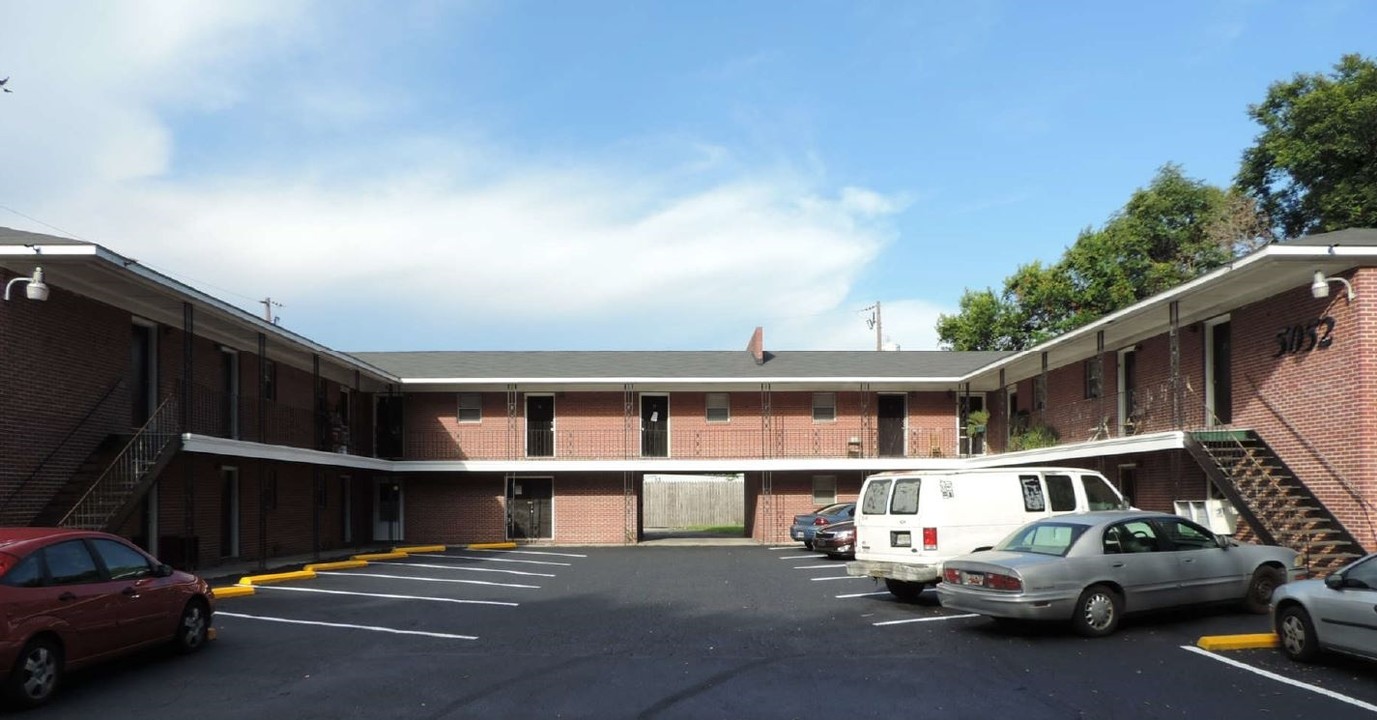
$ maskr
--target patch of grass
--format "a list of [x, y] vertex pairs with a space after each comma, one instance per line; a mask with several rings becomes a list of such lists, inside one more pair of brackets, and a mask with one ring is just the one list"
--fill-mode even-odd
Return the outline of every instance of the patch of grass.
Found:
[[716, 525], [714, 526], [696, 526], [685, 529], [697, 532], [704, 532], [723, 535], [739, 535], [744, 536], [745, 532], [745, 525]]

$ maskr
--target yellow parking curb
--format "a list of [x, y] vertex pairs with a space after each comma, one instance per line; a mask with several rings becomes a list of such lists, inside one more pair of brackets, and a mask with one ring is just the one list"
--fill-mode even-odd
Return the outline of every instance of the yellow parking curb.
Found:
[[1249, 634], [1210, 636], [1201, 637], [1197, 642], [1197, 646], [1205, 650], [1212, 651], [1253, 649], [1273, 648], [1278, 646], [1280, 640], [1274, 633], [1260, 633], [1258, 634]]
[[368, 565], [367, 561], [357, 560], [348, 560], [346, 561], [340, 561], [321, 563], [308, 564], [302, 569], [305, 571], [336, 570], [341, 569], [352, 569], [364, 567]]
[[385, 553], [378, 553], [354, 555], [352, 559], [356, 561], [386, 560], [389, 559], [399, 559], [407, 557], [407, 553], [403, 552], [387, 552]]
[[490, 549], [515, 549], [518, 545], [514, 542], [500, 542], [498, 543], [481, 543], [469, 544], [466, 548], [471, 550]]
[[311, 579], [315, 577], [315, 572], [308, 570], [296, 571], [272, 574], [252, 576], [246, 576], [240, 579], [239, 584], [246, 585], [267, 584], [292, 580]]
[[212, 588], [212, 596], [217, 600], [221, 599], [253, 595], [256, 591], [254, 587], [243, 585]]
[[442, 552], [446, 551], [447, 546], [443, 545], [428, 545], [424, 546], [402, 547], [395, 547], [392, 552], [413, 553], [419, 553]]

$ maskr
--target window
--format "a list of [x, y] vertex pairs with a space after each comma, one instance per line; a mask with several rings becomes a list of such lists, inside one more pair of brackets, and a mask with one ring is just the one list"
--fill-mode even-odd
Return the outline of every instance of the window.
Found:
[[121, 543], [106, 539], [96, 539], [92, 542], [108, 573], [111, 580], [131, 580], [154, 576], [153, 566], [145, 556]]
[[15, 587], [40, 587], [44, 584], [39, 552], [25, 558], [2, 577], [0, 577], [0, 585]]
[[482, 398], [480, 393], [460, 393], [458, 397], [458, 421], [462, 423], [476, 423], [482, 421]]
[[[1146, 521], [1137, 520], [1123, 523], [1112, 527], [1106, 531], [1107, 536], [1112, 533], [1119, 546], [1119, 551], [1125, 553], [1139, 553], [1154, 552], [1158, 549], [1157, 544], [1157, 534], [1151, 525]], [[1106, 544], [1111, 541], [1107, 539]]]
[[823, 476], [813, 476], [813, 501], [814, 505], [818, 505], [832, 503], [836, 503], [836, 480], [835, 476]]
[[836, 404], [835, 393], [827, 392], [812, 393], [812, 416], [814, 421], [834, 421], [836, 418]]
[[1019, 476], [1026, 512], [1042, 512], [1046, 510], [1046, 505], [1041, 482], [1038, 476]]
[[871, 481], [866, 489], [862, 504], [862, 510], [863, 514], [878, 515], [885, 514], [886, 503], [888, 499], [889, 491], [892, 481], [888, 479]]
[[1087, 529], [1085, 525], [1056, 522], [1039, 522], [1027, 526], [1018, 530], [996, 546], [997, 550], [1034, 553], [1057, 556], [1064, 556]]
[[730, 420], [729, 393], [706, 393], [706, 422], [727, 422]]
[[1101, 398], [1103, 391], [1103, 367], [1102, 358], [1098, 356], [1084, 362], [1085, 380], [1085, 391], [1084, 396], [1086, 399]]
[[268, 400], [276, 400], [277, 371], [275, 362], [263, 358], [262, 363], [264, 398]]
[[1081, 479], [1085, 490], [1089, 510], [1093, 511], [1102, 510], [1113, 510], [1123, 508], [1126, 504], [1106, 481], [1100, 477], [1093, 475], [1082, 475]]
[[1052, 512], [1067, 512], [1076, 510], [1076, 501], [1072, 477], [1065, 475], [1047, 475], [1045, 479], [1048, 497], [1050, 501]]
[[1369, 559], [1354, 566], [1344, 573], [1346, 587], [1364, 587], [1357, 585], [1350, 585], [1347, 583], [1356, 581], [1362, 583], [1368, 588], [1377, 588], [1377, 561]]
[[50, 546], [42, 550], [54, 585], [67, 585], [96, 582], [100, 581], [100, 573], [84, 541], [80, 540], [73, 540]]
[[1047, 397], [1046, 376], [1038, 376], [1033, 379], [1034, 409], [1039, 411], [1045, 410], [1047, 405]]
[[1192, 523], [1182, 520], [1169, 519], [1159, 522], [1164, 533], [1171, 542], [1175, 550], [1194, 550], [1219, 548], [1219, 546], [1212, 533]]
[[890, 510], [891, 514], [914, 515], [918, 514], [921, 479], [917, 478], [903, 478], [896, 481], [893, 497]]

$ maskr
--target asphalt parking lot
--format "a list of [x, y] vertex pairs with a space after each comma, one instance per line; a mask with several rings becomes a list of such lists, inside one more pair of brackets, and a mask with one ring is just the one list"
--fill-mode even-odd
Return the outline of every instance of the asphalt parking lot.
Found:
[[36, 718], [138, 717], [143, 718], [554, 718], [796, 718], [843, 714], [850, 717], [1113, 718], [1263, 716], [1272, 718], [1371, 717], [1377, 710], [1377, 685], [1371, 664], [1334, 658], [1312, 667], [1293, 664], [1274, 650], [1205, 653], [1192, 648], [1201, 635], [1266, 631], [1266, 617], [1207, 610], [1129, 621], [1111, 638], [1087, 641], [1055, 626], [1005, 631], [986, 621], [928, 604], [902, 605], [867, 579], [846, 577], [843, 564], [795, 547], [733, 546], [723, 547], [539, 548], [508, 551], [447, 550], [320, 573], [315, 579], [261, 587], [256, 595], [217, 602], [218, 637], [204, 652], [183, 659], [156, 652], [72, 676], [52, 705], [24, 715]]

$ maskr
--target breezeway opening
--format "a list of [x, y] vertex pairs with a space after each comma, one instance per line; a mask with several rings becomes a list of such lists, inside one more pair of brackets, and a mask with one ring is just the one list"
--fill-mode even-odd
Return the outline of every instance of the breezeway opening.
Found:
[[745, 518], [746, 490], [745, 476], [741, 473], [719, 474], [646, 474], [642, 482], [643, 541], [683, 538], [748, 538]]

